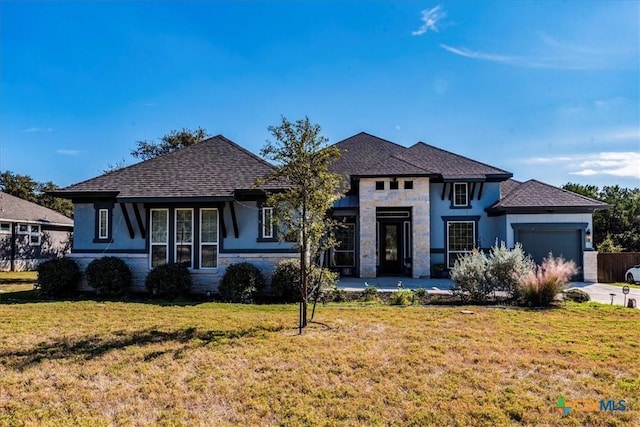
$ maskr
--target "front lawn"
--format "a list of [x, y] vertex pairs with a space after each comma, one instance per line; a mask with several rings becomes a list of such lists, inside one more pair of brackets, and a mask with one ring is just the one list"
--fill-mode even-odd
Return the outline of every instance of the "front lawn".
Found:
[[[193, 304], [174, 305], [83, 301], [0, 304], [0, 425], [251, 425], [587, 425], [640, 425], [640, 310], [591, 304], [540, 310], [504, 309], [485, 307], [406, 307], [342, 305], [320, 306], [314, 322], [302, 336], [297, 336], [297, 306], [269, 305]], [[560, 395], [567, 401], [598, 399], [625, 400], [630, 411], [613, 413], [572, 411], [564, 418], [555, 407]]]

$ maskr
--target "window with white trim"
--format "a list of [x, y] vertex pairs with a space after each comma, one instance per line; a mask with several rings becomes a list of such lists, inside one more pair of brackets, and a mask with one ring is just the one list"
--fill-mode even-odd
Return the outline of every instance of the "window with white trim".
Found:
[[29, 228], [29, 242], [30, 246], [40, 246], [41, 242], [41, 229], [40, 225], [30, 225]]
[[10, 234], [11, 232], [11, 223], [6, 222], [8, 223], [2, 222], [4, 223], [0, 223], [0, 234]]
[[332, 249], [331, 260], [331, 265], [334, 267], [355, 267], [355, 224], [351, 223], [345, 223], [336, 229], [335, 233], [335, 237], [338, 242], [335, 248]]
[[191, 269], [193, 266], [192, 257], [193, 259], [193, 209], [175, 209], [175, 263], [186, 263]]
[[169, 235], [168, 230], [169, 220], [168, 209], [150, 209], [150, 260], [152, 268], [161, 265], [168, 263], [168, 239]]
[[447, 221], [447, 251], [448, 267], [452, 268], [457, 258], [464, 254], [472, 252], [475, 246], [475, 221]]
[[217, 268], [218, 244], [218, 209], [200, 209], [200, 268], [204, 269], [209, 268]]
[[109, 233], [109, 225], [108, 221], [109, 215], [109, 209], [99, 209], [98, 214], [98, 239], [108, 239]]
[[453, 183], [453, 206], [468, 206], [468, 183]]
[[19, 224], [18, 227], [17, 234], [26, 235], [24, 234], [29, 234], [29, 225], [27, 224]]
[[273, 207], [261, 207], [261, 238], [266, 239], [270, 239], [274, 238], [273, 210]]

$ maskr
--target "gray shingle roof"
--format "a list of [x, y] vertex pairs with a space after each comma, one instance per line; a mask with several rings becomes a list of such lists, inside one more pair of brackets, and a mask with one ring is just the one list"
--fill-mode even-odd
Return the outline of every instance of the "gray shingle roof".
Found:
[[15, 222], [33, 222], [73, 226], [73, 220], [56, 211], [26, 200], [14, 196], [0, 191], [0, 220]]
[[529, 180], [514, 187], [499, 201], [490, 208], [490, 210], [497, 211], [505, 211], [521, 209], [555, 210], [572, 209], [581, 209], [587, 211], [592, 211], [598, 209], [605, 209], [609, 206], [605, 203], [535, 180]]
[[361, 176], [386, 175], [426, 175], [448, 179], [485, 179], [490, 178], [505, 179], [511, 177], [511, 173], [420, 142], [408, 148], [363, 132], [339, 142], [334, 145], [343, 151], [342, 157], [332, 166], [332, 170], [343, 174]]
[[[231, 197], [235, 190], [247, 190], [253, 188], [256, 179], [272, 172], [274, 167], [259, 157], [221, 135], [219, 135], [196, 144], [174, 152], [132, 165], [62, 189], [53, 194], [64, 197], [78, 196], [84, 193], [107, 192], [116, 192], [118, 198], [127, 199], [226, 197]], [[283, 188], [274, 184], [263, 187], [268, 189]]]

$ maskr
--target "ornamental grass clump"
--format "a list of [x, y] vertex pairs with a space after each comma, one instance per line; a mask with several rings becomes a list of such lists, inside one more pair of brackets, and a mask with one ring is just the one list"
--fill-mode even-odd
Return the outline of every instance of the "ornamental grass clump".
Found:
[[566, 284], [570, 281], [571, 277], [577, 273], [578, 269], [574, 261], [565, 261], [563, 257], [554, 257], [551, 253], [543, 261], [541, 265], [536, 267], [525, 274], [519, 277], [519, 284], [521, 299], [524, 304], [529, 306], [540, 307], [549, 306], [554, 300], [565, 288]]

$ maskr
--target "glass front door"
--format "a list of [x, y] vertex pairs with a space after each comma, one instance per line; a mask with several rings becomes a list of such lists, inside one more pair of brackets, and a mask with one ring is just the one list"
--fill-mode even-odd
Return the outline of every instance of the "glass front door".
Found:
[[381, 236], [379, 240], [380, 246], [379, 250], [380, 260], [380, 273], [386, 275], [398, 275], [402, 272], [401, 235], [401, 222], [381, 222], [380, 227]]

